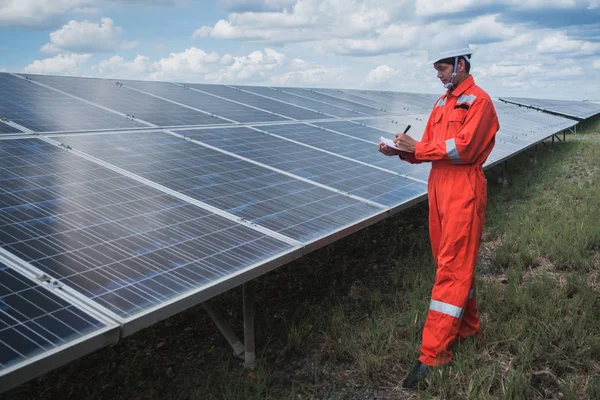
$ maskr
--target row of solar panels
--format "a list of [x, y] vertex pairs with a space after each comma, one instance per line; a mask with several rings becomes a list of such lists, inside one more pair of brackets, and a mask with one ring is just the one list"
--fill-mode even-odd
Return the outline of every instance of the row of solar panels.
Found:
[[[0, 391], [100, 347], [246, 281], [425, 198], [428, 165], [412, 165], [380, 155], [375, 148], [380, 136], [390, 136], [410, 123], [413, 136], [420, 138], [435, 97], [428, 95], [351, 91], [197, 85], [0, 74], [0, 111], [2, 131], [0, 138], [0, 377]], [[501, 128], [488, 167], [574, 125], [573, 121], [497, 102]]]
[[508, 103], [531, 108], [553, 114], [575, 119], [581, 121], [600, 115], [600, 104], [598, 103], [586, 101], [572, 101], [543, 99], [523, 98], [513, 97], [504, 97], [499, 100]]

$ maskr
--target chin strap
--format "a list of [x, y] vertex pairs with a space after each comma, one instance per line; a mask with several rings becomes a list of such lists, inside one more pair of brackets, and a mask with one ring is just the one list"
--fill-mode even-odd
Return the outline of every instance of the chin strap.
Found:
[[458, 61], [459, 57], [457, 56], [456, 55], [455, 60], [454, 67], [452, 77], [449, 83], [442, 85], [447, 89], [449, 89], [453, 87], [454, 80], [456, 76], [457, 72]]

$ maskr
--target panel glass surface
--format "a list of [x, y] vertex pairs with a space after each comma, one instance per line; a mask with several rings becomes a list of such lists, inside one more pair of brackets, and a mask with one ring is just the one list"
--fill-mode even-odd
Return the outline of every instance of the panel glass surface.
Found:
[[223, 124], [230, 123], [228, 121], [168, 102], [164, 100], [138, 92], [122, 86], [111, 80], [31, 75], [22, 75], [34, 80], [40, 82], [89, 101], [132, 116], [159, 126], [192, 125]]
[[202, 93], [180, 86], [171, 83], [157, 82], [129, 81], [121, 81], [126, 85], [155, 95], [185, 105], [240, 123], [272, 122], [279, 121], [289, 121], [290, 119], [279, 116], [273, 113], [259, 110], [213, 96]]
[[348, 118], [361, 117], [367, 115], [373, 115], [373, 111], [369, 109], [369, 114], [364, 113], [331, 105], [321, 102], [286, 93], [276, 88], [249, 86], [238, 86], [238, 87], [248, 91], [299, 106], [301, 107], [305, 107], [323, 114], [323, 117], [331, 117]]
[[219, 96], [245, 104], [282, 115], [286, 117], [298, 120], [307, 120], [324, 119], [323, 115], [316, 112], [278, 101], [242, 91], [235, 88], [228, 87], [223, 85], [214, 85], [190, 84], [191, 87]]
[[[57, 139], [73, 147], [179, 192], [302, 242], [307, 242], [332, 233], [381, 211], [376, 207], [326, 189], [315, 186], [269, 169], [170, 135], [161, 133], [143, 134], [105, 135], [62, 137]], [[242, 147], [248, 146], [248, 140], [244, 136], [249, 130], [229, 130], [224, 128], [213, 131], [217, 135], [223, 135], [231, 141], [241, 143], [243, 137]], [[187, 135], [194, 135], [189, 131], [181, 131]]]
[[291, 246], [237, 223], [194, 206], [51, 145], [35, 139], [0, 141], [0, 246], [124, 318], [132, 317], [175, 297], [206, 286], [231, 274], [289, 250]]
[[[393, 136], [386, 132], [376, 130], [371, 128], [366, 128], [372, 131], [379, 132], [379, 136], [370, 140], [362, 140], [305, 124], [292, 124], [290, 125], [280, 125], [260, 126], [260, 129], [286, 138], [340, 155], [375, 166], [418, 179], [426, 181], [429, 169], [426, 165], [403, 162], [397, 157], [388, 157], [378, 152], [377, 148], [380, 136], [392, 138]], [[360, 128], [360, 125], [355, 125]]]
[[247, 128], [239, 128], [209, 129], [186, 131], [186, 135], [203, 142], [289, 173], [383, 205], [389, 207], [397, 206], [425, 192], [425, 185], [419, 182], [364, 165], [315, 149], [298, 144]]
[[514, 97], [502, 98], [503, 99], [515, 103], [536, 108], [543, 110], [581, 119], [586, 119], [594, 116], [600, 114], [600, 104], [591, 102], [573, 101], [561, 100], [524, 98]]
[[110, 129], [143, 127], [143, 125], [124, 117], [104, 110], [60, 93], [6, 73], [0, 73], [0, 115], [20, 125], [37, 132], [45, 132]]
[[21, 131], [9, 125], [0, 122], [0, 134], [18, 133], [22, 133]]
[[[373, 92], [347, 91], [343, 91], [330, 89], [315, 89], [315, 91], [324, 94], [345, 100], [367, 105], [383, 109], [390, 113], [401, 115], [409, 115], [415, 113], [423, 112], [424, 108], [417, 104], [403, 102], [388, 96], [377, 95]], [[432, 108], [430, 104], [428, 109]]]
[[369, 115], [385, 115], [389, 113], [376, 106], [371, 107], [371, 106], [355, 102], [342, 99], [328, 95], [323, 94], [312, 90], [297, 88], [282, 87], [280, 90], [292, 94], [328, 104], [360, 112]]
[[65, 301], [52, 292], [0, 263], [0, 375], [6, 369], [81, 338], [107, 326], [98, 320]]

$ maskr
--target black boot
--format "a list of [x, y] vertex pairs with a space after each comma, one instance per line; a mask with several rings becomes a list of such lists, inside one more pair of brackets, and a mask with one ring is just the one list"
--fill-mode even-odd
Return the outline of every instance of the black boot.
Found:
[[419, 384], [423, 384], [430, 371], [430, 367], [422, 362], [418, 361], [411, 373], [407, 376], [403, 382], [403, 387], [412, 389], [417, 388]]

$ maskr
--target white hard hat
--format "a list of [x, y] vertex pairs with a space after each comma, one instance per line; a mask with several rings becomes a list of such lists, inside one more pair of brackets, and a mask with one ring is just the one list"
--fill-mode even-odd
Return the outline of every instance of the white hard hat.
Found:
[[464, 36], [458, 32], [452, 32], [444, 31], [446, 32], [441, 32], [435, 35], [431, 40], [428, 52], [428, 60], [427, 64], [432, 64], [443, 59], [459, 56], [468, 55], [472, 54], [473, 52], [469, 46]]

